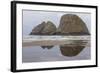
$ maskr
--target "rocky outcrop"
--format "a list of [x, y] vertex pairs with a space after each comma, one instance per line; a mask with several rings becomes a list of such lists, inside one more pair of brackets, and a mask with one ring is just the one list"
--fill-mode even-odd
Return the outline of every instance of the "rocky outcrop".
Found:
[[31, 33], [29, 34], [32, 35], [40, 35], [46, 24], [47, 23], [43, 22], [42, 23], [33, 28]]
[[[66, 14], [62, 16], [60, 22], [60, 24], [57, 30], [57, 34], [64, 35], [73, 35], [71, 36], [75, 35], [73, 36], [78, 35], [89, 35], [90, 34], [87, 28], [85, 23], [83, 22], [81, 18], [76, 15], [70, 14]], [[85, 46], [78, 45], [74, 46], [62, 45], [64, 46], [60, 46], [61, 53], [65, 56], [69, 56], [69, 57], [78, 55], [84, 48]]]
[[62, 16], [60, 22], [60, 24], [57, 30], [57, 34], [66, 35], [82, 35], [87, 34], [88, 36], [89, 32], [86, 26], [86, 25], [80, 17], [76, 15], [72, 14], [66, 14]]
[[48, 23], [44, 22], [43, 22], [34, 28], [33, 29], [31, 33], [29, 34], [32, 35], [52, 35], [56, 33], [56, 26], [50, 21], [46, 22]]

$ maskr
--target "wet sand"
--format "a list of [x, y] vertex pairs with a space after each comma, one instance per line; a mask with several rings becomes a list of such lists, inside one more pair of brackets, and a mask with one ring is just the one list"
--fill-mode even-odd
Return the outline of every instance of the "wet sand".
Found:
[[[62, 61], [77, 60], [84, 60], [91, 59], [91, 52], [90, 41], [90, 37], [82, 36], [84, 37], [78, 37], [76, 36], [77, 37], [70, 36], [72, 37], [68, 36], [67, 38], [65, 37], [61, 37], [61, 36], [56, 38], [53, 36], [52, 35], [50, 39], [48, 36], [44, 36], [47, 38], [42, 37], [38, 37], [34, 36], [34, 38], [29, 36], [30, 37], [25, 37], [23, 41], [22, 56], [22, 62], [25, 63], [36, 62], [40, 62], [55, 61]], [[72, 47], [77, 46], [85, 46], [85, 48], [77, 55], [72, 57], [64, 56], [62, 53], [59, 45], [64, 45], [66, 44], [68, 46], [74, 46]], [[43, 48], [40, 46], [53, 46], [53, 47], [49, 49], [47, 48]]]
[[24, 47], [22, 50], [22, 61], [23, 63], [38, 62], [46, 62], [49, 61], [47, 62], [54, 61], [63, 61], [78, 60], [86, 60], [91, 59], [91, 48], [90, 47], [86, 47], [82, 50], [84, 51], [82, 51], [76, 56], [71, 57], [65, 56], [61, 53], [59, 46], [55, 45], [57, 46], [55, 46], [51, 49], [46, 49], [48, 48], [44, 49], [43, 48], [39, 46], [35, 46], [31, 47], [33, 46], [29, 47]]
[[84, 44], [90, 41], [90, 36], [27, 36], [23, 38], [23, 47], [32, 46], [47, 46], [51, 45], [49, 46], [54, 45], [62, 45], [66, 44], [71, 45], [69, 44], [76, 45], [82, 45], [80, 46], [84, 45], [83, 46], [87, 44]]

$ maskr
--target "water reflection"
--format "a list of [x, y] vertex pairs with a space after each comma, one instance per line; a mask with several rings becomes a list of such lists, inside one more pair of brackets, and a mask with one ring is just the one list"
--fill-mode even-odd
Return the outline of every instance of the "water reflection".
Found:
[[[62, 55], [65, 56], [69, 56], [70, 57], [78, 55], [86, 46], [88, 42], [89, 41], [77, 40], [75, 41], [74, 39], [73, 43], [69, 44], [59, 45], [60, 50]], [[44, 49], [47, 49], [45, 48], [50, 49], [51, 49], [55, 46], [40, 46]]]
[[22, 61], [23, 63], [36, 62], [41, 62], [56, 61], [63, 61], [78, 60], [86, 60], [91, 59], [91, 48], [88, 46], [72, 46], [72, 47], [67, 45], [65, 46], [64, 44], [64, 48], [60, 47], [62, 46], [57, 45], [53, 46], [53, 47], [49, 49], [47, 48], [44, 49], [40, 46], [33, 46], [23, 47], [22, 52]]
[[55, 46], [40, 46], [44, 49], [47, 48], [47, 49], [51, 49]]
[[[65, 56], [69, 56], [69, 57], [78, 55], [85, 47], [86, 46], [75, 45], [77, 46], [64, 45], [59, 47], [62, 55]], [[42, 46], [43, 49], [53, 49], [51, 48], [55, 46]]]
[[74, 56], [75, 56], [79, 54], [85, 47], [86, 46], [70, 46], [66, 45], [64, 46], [60, 46], [60, 50], [62, 55], [67, 56], [71, 56], [69, 57]]

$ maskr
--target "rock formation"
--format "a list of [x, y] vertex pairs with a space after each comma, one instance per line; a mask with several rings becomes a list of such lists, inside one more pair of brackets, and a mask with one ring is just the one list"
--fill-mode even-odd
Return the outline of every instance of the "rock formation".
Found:
[[86, 34], [84, 35], [89, 34], [89, 32], [86, 26], [86, 25], [79, 16], [72, 14], [66, 14], [62, 16], [60, 22], [60, 24], [57, 30], [57, 33], [63, 35], [83, 35]]
[[[76, 15], [72, 14], [66, 14], [62, 16], [60, 22], [60, 24], [57, 30], [57, 34], [64, 35], [73, 35], [71, 36], [75, 35], [73, 36], [78, 35], [89, 35], [90, 34], [87, 28], [85, 23], [83, 22], [81, 18]], [[60, 46], [61, 53], [65, 56], [69, 56], [69, 57], [78, 55], [83, 49], [85, 46], [78, 45], [74, 46], [62, 45], [64, 46]]]
[[46, 22], [48, 23], [44, 22], [43, 22], [34, 28], [33, 29], [31, 33], [29, 34], [32, 35], [52, 35], [56, 33], [56, 26], [50, 21]]

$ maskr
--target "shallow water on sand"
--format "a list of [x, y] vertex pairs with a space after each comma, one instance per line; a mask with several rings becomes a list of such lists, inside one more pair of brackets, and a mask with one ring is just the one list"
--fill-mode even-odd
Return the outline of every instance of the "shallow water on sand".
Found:
[[38, 62], [55, 61], [61, 61], [76, 60], [84, 60], [91, 59], [91, 48], [89, 47], [85, 47], [78, 55], [71, 57], [65, 56], [61, 53], [60, 48], [58, 45], [55, 46], [50, 49], [46, 49], [48, 48], [43, 49], [41, 46], [37, 46], [23, 47], [22, 52], [22, 61], [23, 63]]

